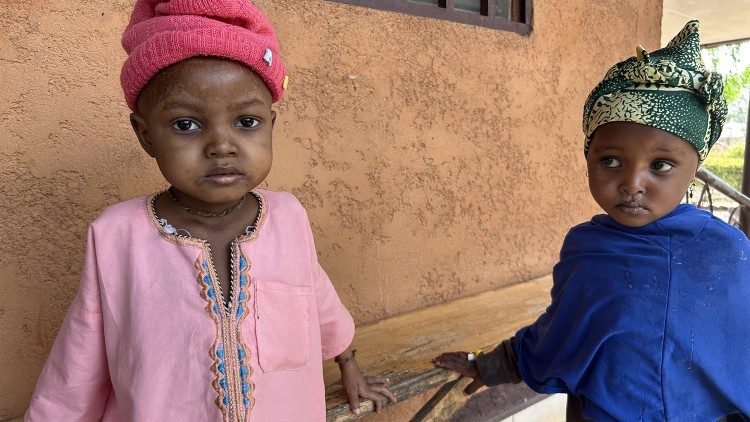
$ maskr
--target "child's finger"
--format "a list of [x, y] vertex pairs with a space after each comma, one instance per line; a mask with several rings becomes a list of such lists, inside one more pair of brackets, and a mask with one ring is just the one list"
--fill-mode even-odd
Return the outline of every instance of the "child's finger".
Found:
[[472, 362], [468, 361], [465, 354], [458, 354], [445, 354], [445, 357], [438, 358], [433, 361], [435, 365], [451, 370], [461, 373], [463, 375], [469, 375], [472, 370]]
[[379, 413], [382, 407], [382, 404], [381, 397], [379, 396], [374, 399], [373, 400], [373, 401], [375, 405], [375, 412], [378, 413]]
[[468, 354], [467, 352], [448, 352], [440, 355], [433, 359], [433, 363], [434, 361], [436, 363], [440, 361], [460, 359], [465, 359]]
[[451, 361], [438, 361], [434, 363], [436, 364], [435, 365], [451, 370], [456, 371], [458, 371], [458, 367], [457, 367], [456, 363], [455, 363]]
[[374, 403], [375, 411], [377, 413], [379, 412], [382, 406], [382, 396], [374, 391], [372, 388], [360, 392], [360, 396], [370, 400]]
[[468, 352], [453, 352], [449, 353], [445, 353], [432, 360], [434, 363], [438, 364], [450, 362], [457, 363], [463, 363], [468, 362]]
[[484, 384], [479, 378], [475, 378], [464, 390], [464, 394], [470, 395], [474, 393], [481, 388]]
[[386, 397], [392, 403], [396, 403], [397, 401], [396, 397], [395, 396], [389, 389], [384, 386], [370, 386], [370, 389], [379, 393]]
[[442, 366], [447, 362], [453, 361], [455, 359], [452, 355], [448, 354], [443, 354], [433, 359], [432, 362], [437, 365]]
[[364, 378], [368, 385], [375, 385], [373, 384], [381, 385], [385, 385], [389, 384], [390, 380], [389, 379], [385, 377], [369, 376], [365, 376]]
[[350, 407], [351, 411], [355, 414], [359, 415], [360, 411], [359, 406], [359, 399], [360, 395], [356, 389], [352, 388], [353, 389], [347, 389], [346, 392], [347, 397]]

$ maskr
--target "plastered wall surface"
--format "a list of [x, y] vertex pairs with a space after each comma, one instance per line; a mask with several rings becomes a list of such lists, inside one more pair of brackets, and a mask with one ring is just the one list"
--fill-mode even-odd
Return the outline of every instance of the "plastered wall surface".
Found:
[[[566, 229], [598, 212], [586, 189], [580, 117], [584, 97], [612, 63], [632, 53], [637, 42], [653, 49], [659, 46], [661, 6], [660, 0], [534, 1], [534, 32], [529, 36], [317, 0], [257, 0], [277, 27], [291, 81], [287, 96], [277, 107], [274, 166], [266, 184], [271, 189], [292, 191], [309, 210], [320, 259], [359, 324], [550, 273]], [[132, 133], [119, 85], [119, 71], [124, 55], [118, 42], [133, 3], [129, 0], [52, 1], [2, 1], [0, 7], [0, 284], [0, 421], [22, 414], [78, 282], [87, 224], [108, 204], [166, 188], [155, 164], [141, 151]], [[424, 397], [385, 412], [375, 420], [406, 420]]]

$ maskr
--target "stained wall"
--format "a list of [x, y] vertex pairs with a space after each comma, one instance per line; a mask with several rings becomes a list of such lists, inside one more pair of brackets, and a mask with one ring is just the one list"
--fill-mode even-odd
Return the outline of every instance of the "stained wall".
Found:
[[[586, 95], [612, 62], [631, 54], [637, 42], [657, 49], [660, 40], [661, 0], [534, 1], [534, 32], [529, 36], [317, 0], [258, 0], [278, 29], [292, 84], [281, 104], [275, 131], [275, 162], [266, 186], [295, 193], [309, 211], [321, 261], [359, 324], [517, 282], [550, 272], [566, 230], [598, 210], [587, 193], [581, 147], [580, 112]], [[118, 81], [123, 55], [118, 41], [129, 15], [132, 0], [52, 1], [1, 1], [0, 6], [0, 339], [0, 421], [22, 414], [78, 282], [87, 224], [108, 204], [166, 188], [154, 163], [141, 151], [131, 132]], [[378, 418], [400, 420], [412, 411], [408, 404]]]

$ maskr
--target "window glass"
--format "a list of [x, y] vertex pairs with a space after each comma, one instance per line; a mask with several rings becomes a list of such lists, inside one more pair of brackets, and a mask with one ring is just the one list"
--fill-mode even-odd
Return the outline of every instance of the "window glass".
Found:
[[494, 0], [496, 4], [495, 11], [495, 15], [504, 19], [511, 20], [511, 0]]
[[[481, 4], [480, 0], [455, 0], [454, 4], [456, 9], [459, 10], [468, 11], [472, 12], [479, 13], [481, 9]], [[495, 0], [498, 1], [500, 0]]]

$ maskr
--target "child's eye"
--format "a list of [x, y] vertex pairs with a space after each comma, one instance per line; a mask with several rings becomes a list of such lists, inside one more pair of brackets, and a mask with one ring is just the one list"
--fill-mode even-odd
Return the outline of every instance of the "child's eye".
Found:
[[612, 168], [619, 167], [620, 163], [619, 159], [612, 157], [606, 157], [600, 160], [603, 165], [608, 168]]
[[172, 127], [177, 130], [183, 132], [192, 132], [200, 129], [200, 125], [196, 122], [192, 120], [188, 119], [181, 119], [173, 123]]
[[257, 119], [253, 117], [241, 117], [237, 122], [237, 127], [248, 128], [253, 128], [259, 125], [260, 121]]
[[666, 172], [674, 168], [674, 165], [666, 161], [660, 160], [651, 164], [652, 171], [653, 170], [659, 172]]

